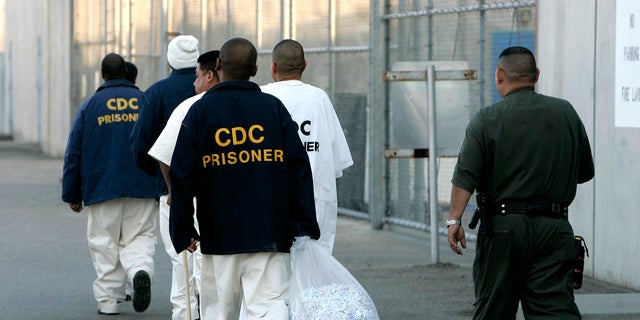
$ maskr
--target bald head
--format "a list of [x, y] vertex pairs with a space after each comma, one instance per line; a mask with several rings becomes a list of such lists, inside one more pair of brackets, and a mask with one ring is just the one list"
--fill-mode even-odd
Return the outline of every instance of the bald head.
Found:
[[538, 78], [538, 72], [535, 59], [532, 52], [528, 49], [524, 47], [515, 46], [507, 48], [500, 54], [497, 67], [503, 70], [505, 76], [508, 81], [514, 83], [521, 82], [536, 83]]
[[248, 80], [257, 73], [257, 50], [250, 41], [242, 38], [234, 38], [225, 42], [220, 51], [220, 63], [219, 67], [222, 74], [220, 79], [224, 81], [235, 80]]
[[300, 77], [306, 66], [304, 54], [304, 50], [301, 44], [294, 40], [286, 39], [279, 42], [274, 48], [272, 54], [273, 63], [275, 64], [276, 72], [281, 76], [287, 76], [296, 75]]

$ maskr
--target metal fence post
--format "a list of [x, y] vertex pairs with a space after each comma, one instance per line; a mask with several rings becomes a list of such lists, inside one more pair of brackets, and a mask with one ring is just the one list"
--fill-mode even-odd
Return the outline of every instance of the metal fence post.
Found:
[[430, 226], [431, 252], [432, 263], [439, 263], [438, 225], [438, 211], [437, 164], [436, 121], [436, 110], [435, 87], [436, 80], [434, 76], [434, 72], [435, 68], [433, 64], [427, 66], [427, 84], [428, 106], [429, 150], [429, 186], [428, 190], [429, 200]]
[[[439, 263], [439, 256], [438, 219], [439, 215], [437, 174], [438, 170], [437, 165], [438, 159], [436, 107], [436, 81], [445, 80], [459, 80], [463, 81], [476, 80], [477, 78], [475, 70], [439, 70], [436, 74], [435, 65], [432, 63], [427, 65], [426, 71], [386, 71], [384, 79], [387, 81], [427, 81], [427, 108], [428, 113], [427, 117], [428, 127], [428, 149], [386, 149], [385, 156], [390, 159], [397, 158], [429, 158], [429, 177], [428, 190], [430, 223], [429, 227], [430, 235], [432, 263], [436, 264]], [[411, 222], [405, 222], [404, 225], [418, 225]], [[403, 222], [399, 220], [389, 218], [390, 221]]]
[[370, 36], [369, 83], [368, 120], [369, 128], [368, 143], [369, 147], [368, 158], [368, 177], [369, 211], [372, 229], [382, 229], [384, 221], [386, 196], [384, 152], [386, 141], [385, 118], [386, 92], [386, 85], [383, 80], [382, 76], [387, 64], [385, 38], [385, 27], [386, 21], [382, 19], [384, 13], [386, 0], [372, 0], [370, 10], [371, 27]]

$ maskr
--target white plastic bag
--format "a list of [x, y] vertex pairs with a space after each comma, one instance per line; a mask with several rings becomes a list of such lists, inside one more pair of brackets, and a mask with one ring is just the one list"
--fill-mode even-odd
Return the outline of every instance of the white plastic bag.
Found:
[[291, 258], [292, 270], [290, 286], [290, 320], [380, 320], [374, 304], [370, 297], [364, 289], [345, 267], [328, 252], [318, 241], [305, 237], [299, 237], [291, 248]]

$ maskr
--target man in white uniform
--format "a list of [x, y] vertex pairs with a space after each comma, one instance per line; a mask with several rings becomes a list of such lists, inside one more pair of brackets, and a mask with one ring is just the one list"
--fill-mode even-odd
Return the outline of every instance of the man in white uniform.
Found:
[[335, 240], [337, 217], [337, 195], [336, 178], [342, 177], [342, 171], [351, 166], [353, 162], [348, 145], [338, 118], [329, 97], [322, 89], [305, 83], [300, 80], [307, 64], [304, 55], [303, 47], [296, 40], [286, 39], [278, 43], [273, 49], [271, 71], [272, 77], [275, 82], [260, 87], [262, 91], [273, 95], [280, 99], [288, 110], [299, 128], [299, 135], [308, 154], [312, 170], [316, 213], [321, 232], [320, 242], [332, 252]]
[[[219, 79], [215, 67], [219, 54], [219, 50], [213, 50], [200, 55], [197, 61], [196, 74], [196, 79], [193, 84], [195, 88], [196, 95], [185, 100], [177, 106], [169, 118], [165, 127], [147, 154], [159, 161], [161, 171], [166, 182], [169, 192], [167, 198], [167, 205], [170, 205], [171, 199], [171, 184], [169, 176], [169, 171], [172, 157], [181, 124], [190, 107], [204, 95], [207, 90], [219, 83]], [[200, 287], [199, 266], [202, 258], [199, 249], [189, 256], [189, 264], [192, 269], [190, 282], [195, 282], [190, 284], [190, 295], [196, 295]], [[170, 242], [172, 239], [165, 239]]]

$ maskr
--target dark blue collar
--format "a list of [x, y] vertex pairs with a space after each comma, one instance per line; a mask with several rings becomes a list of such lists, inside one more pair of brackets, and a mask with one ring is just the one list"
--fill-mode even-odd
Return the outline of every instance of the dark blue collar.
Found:
[[96, 91], [96, 92], [102, 90], [106, 88], [115, 87], [131, 87], [137, 89], [139, 88], [134, 85], [128, 80], [124, 78], [120, 78], [118, 79], [114, 79], [104, 82]]
[[244, 91], [261, 91], [259, 85], [250, 81], [235, 80], [231, 81], [225, 81], [218, 84], [208, 90], [205, 96], [210, 94], [216, 91], [237, 90]]
[[191, 74], [195, 74], [196, 68], [197, 67], [187, 67], [189, 68], [173, 69], [171, 70], [170, 76], [174, 75]]

